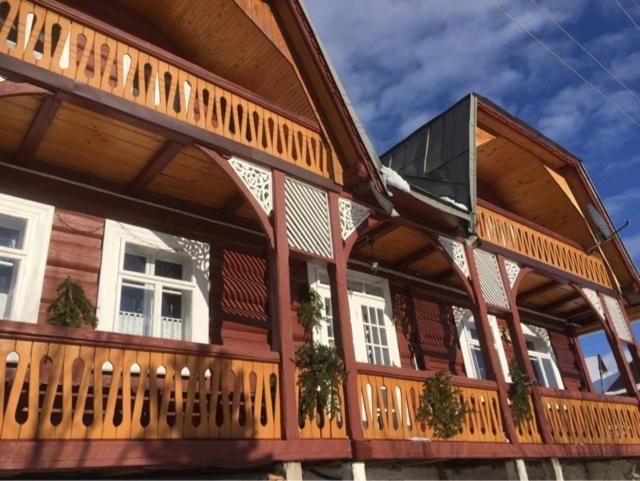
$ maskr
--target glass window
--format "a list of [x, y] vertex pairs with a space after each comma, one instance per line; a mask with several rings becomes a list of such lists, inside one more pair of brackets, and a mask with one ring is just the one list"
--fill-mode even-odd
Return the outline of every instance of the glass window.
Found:
[[127, 334], [146, 335], [150, 334], [153, 300], [153, 286], [135, 282], [123, 282], [121, 290], [121, 295], [119, 315], [120, 325], [120, 332]]
[[155, 275], [157, 276], [180, 280], [183, 279], [183, 265], [178, 263], [172, 262], [156, 259], [155, 264]]
[[3, 214], [0, 214], [0, 246], [6, 248], [19, 250], [23, 249], [24, 239], [24, 233], [26, 229], [27, 220]]
[[479, 379], [486, 379], [486, 372], [484, 364], [484, 359], [479, 345], [471, 346], [471, 353], [475, 371]]
[[544, 387], [555, 388], [562, 388], [562, 384], [559, 375], [549, 340], [547, 331], [543, 328], [536, 327], [523, 324], [522, 326], [526, 337], [525, 339], [531, 364], [538, 384]]
[[0, 258], [0, 319], [4, 319], [8, 317], [11, 303], [11, 299], [15, 281], [15, 273], [17, 269], [17, 261], [9, 259]]
[[131, 252], [126, 252], [124, 258], [124, 263], [123, 268], [128, 271], [142, 273], [146, 273], [146, 264], [147, 260], [145, 256], [136, 254]]
[[361, 305], [361, 310], [363, 326], [365, 337], [365, 343], [368, 360], [368, 362], [373, 364], [390, 365], [390, 358], [383, 310], [379, 308], [375, 308], [371, 306]]

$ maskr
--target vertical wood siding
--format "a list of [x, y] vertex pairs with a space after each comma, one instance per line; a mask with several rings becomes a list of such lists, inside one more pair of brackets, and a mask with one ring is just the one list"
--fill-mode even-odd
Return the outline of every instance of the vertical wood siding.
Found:
[[577, 352], [572, 344], [568, 335], [562, 332], [548, 330], [551, 342], [562, 378], [566, 389], [571, 390], [579, 390], [584, 389], [586, 384], [579, 367], [579, 361]]

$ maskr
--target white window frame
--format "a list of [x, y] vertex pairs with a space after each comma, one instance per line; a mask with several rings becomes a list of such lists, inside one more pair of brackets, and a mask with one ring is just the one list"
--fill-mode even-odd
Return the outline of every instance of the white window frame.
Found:
[[[532, 341], [537, 345], [535, 350], [528, 349], [528, 357], [533, 366], [534, 359], [545, 359], [549, 360], [555, 380], [558, 389], [565, 389], [557, 363], [553, 348], [547, 330], [543, 328], [522, 323], [521, 326], [526, 341]], [[547, 374], [541, 364], [541, 371], [545, 380], [548, 385]]]
[[[453, 306], [455, 323], [459, 338], [459, 343], [467, 376], [476, 379], [482, 379], [482, 377], [472, 351], [477, 348], [482, 354], [482, 347], [479, 339], [473, 339], [470, 332], [472, 327], [479, 331], [476, 321], [472, 313], [469, 309]], [[489, 324], [494, 342], [494, 347], [497, 353], [498, 359], [506, 382], [511, 382], [507, 359], [497, 322], [496, 316], [492, 315], [488, 315]], [[484, 368], [486, 373], [487, 366], [485, 364]]]
[[[348, 294], [350, 310], [350, 316], [356, 361], [363, 363], [369, 363], [364, 328], [360, 306], [364, 305], [381, 309], [384, 317], [384, 325], [389, 353], [390, 367], [400, 367], [400, 358], [396, 330], [392, 320], [392, 306], [388, 281], [383, 278], [356, 271], [347, 271], [348, 282], [360, 282], [366, 284], [379, 284], [384, 294], [379, 296], [349, 290]], [[322, 276], [328, 279], [325, 267], [313, 264], [308, 264], [308, 270], [309, 285], [323, 298], [331, 298], [330, 286], [320, 281]], [[323, 321], [318, 334], [314, 334], [314, 340], [326, 343], [326, 321]]]
[[40, 203], [0, 193], [0, 214], [22, 219], [26, 222], [21, 249], [13, 249], [0, 246], [0, 257], [7, 258], [16, 261], [18, 268], [14, 274], [13, 287], [10, 299], [8, 314], [4, 319], [33, 323], [37, 323], [40, 306], [53, 221], [54, 207], [50, 205]]
[[[121, 289], [123, 278], [137, 282], [154, 285], [154, 294], [155, 300], [153, 304], [151, 337], [162, 337], [161, 316], [161, 293], [163, 287], [190, 293], [191, 303], [183, 307], [183, 316], [186, 321], [184, 327], [184, 340], [203, 343], [209, 343], [209, 272], [210, 248], [208, 244], [154, 231], [148, 229], [107, 219], [105, 226], [98, 296], [97, 314], [99, 321], [97, 330], [118, 332]], [[124, 270], [123, 265], [127, 243], [134, 248], [138, 247], [151, 258], [183, 263], [185, 269], [185, 280], [167, 278]], [[198, 258], [188, 252], [198, 253]]]

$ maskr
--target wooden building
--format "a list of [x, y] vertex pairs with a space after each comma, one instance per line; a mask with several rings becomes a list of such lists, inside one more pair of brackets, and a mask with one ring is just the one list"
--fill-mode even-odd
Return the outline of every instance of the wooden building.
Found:
[[[270, 467], [275, 463], [345, 462], [362, 476], [363, 463], [389, 461], [592, 459], [640, 457], [640, 397], [624, 356], [638, 360], [638, 345], [627, 319], [640, 302], [640, 280], [619, 238], [601, 239], [593, 219], [611, 224], [579, 160], [476, 94], [468, 97], [378, 159], [355, 118], [298, 0], [118, 0], [111, 2], [68, 0], [0, 0], [0, 472], [33, 472]], [[341, 392], [339, 415], [298, 419], [295, 354], [305, 337], [296, 312], [309, 288], [321, 294], [326, 315], [316, 341], [335, 345], [349, 373]], [[415, 416], [423, 381], [437, 370], [447, 371], [472, 410], [458, 436], [440, 441]], [[626, 396], [603, 396], [594, 392], [577, 339], [578, 334], [604, 328], [620, 367]], [[59, 286], [67, 277], [81, 285], [97, 310], [97, 330], [51, 326], [48, 310]], [[529, 391], [534, 420], [515, 426], [509, 403], [509, 360], [515, 360], [537, 383]]]

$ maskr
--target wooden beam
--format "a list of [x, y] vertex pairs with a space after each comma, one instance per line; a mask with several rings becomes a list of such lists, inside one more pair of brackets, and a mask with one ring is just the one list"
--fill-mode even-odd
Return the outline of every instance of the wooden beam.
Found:
[[408, 267], [413, 264], [429, 256], [437, 251], [437, 247], [430, 242], [428, 244], [416, 250], [394, 262], [391, 265], [396, 268], [401, 268]]
[[53, 92], [26, 82], [16, 82], [9, 80], [0, 81], [0, 98], [16, 96], [29, 95], [41, 96], [46, 95], [54, 95]]
[[364, 234], [355, 244], [354, 248], [357, 249], [365, 245], [373, 242], [399, 227], [397, 224], [390, 222], [382, 222], [374, 228], [369, 232]]
[[51, 123], [55, 117], [62, 102], [58, 99], [51, 97], [46, 97], [41, 104], [40, 108], [15, 155], [16, 161], [21, 162], [30, 160], [36, 152], [41, 142], [44, 138]]
[[143, 191], [162, 170], [168, 166], [170, 162], [174, 159], [184, 146], [182, 143], [169, 140], [161, 147], [147, 164], [143, 168], [136, 177], [128, 188], [128, 192], [133, 195], [138, 194]]
[[560, 285], [554, 281], [550, 281], [543, 284], [532, 289], [526, 291], [518, 295], [517, 297], [519, 301], [525, 301], [533, 297], [543, 294], [552, 290]]
[[235, 194], [231, 196], [219, 210], [222, 215], [231, 215], [235, 213], [245, 202], [245, 198], [240, 192], [236, 192]]
[[582, 298], [580, 295], [573, 293], [569, 296], [566, 296], [560, 299], [544, 305], [539, 308], [542, 310], [548, 310], [553, 311], [567, 304], [568, 303]]

